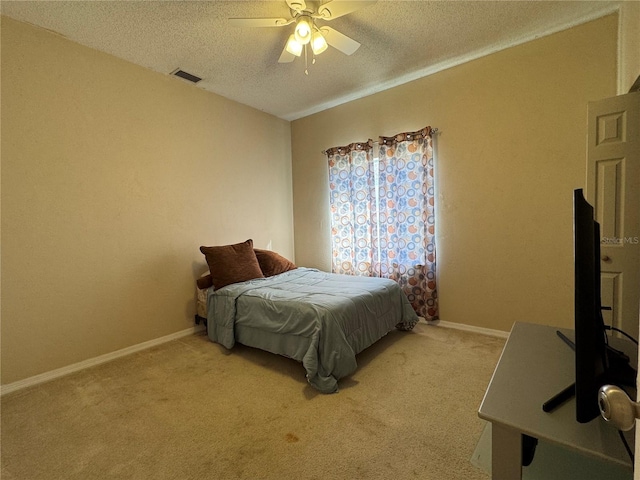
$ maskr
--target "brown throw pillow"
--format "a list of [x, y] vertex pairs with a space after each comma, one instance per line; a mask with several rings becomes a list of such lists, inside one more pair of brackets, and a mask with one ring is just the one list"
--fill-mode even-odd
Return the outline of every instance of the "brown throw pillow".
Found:
[[231, 245], [207, 247], [201, 245], [200, 250], [205, 256], [210, 271], [213, 284], [217, 290], [227, 285], [263, 277], [261, 269], [253, 249], [253, 241], [250, 239], [245, 242]]
[[199, 289], [203, 290], [207, 289], [212, 286], [213, 286], [213, 281], [210, 273], [206, 275], [201, 277], [197, 279], [197, 285]]
[[264, 276], [267, 277], [286, 272], [298, 268], [295, 264], [275, 252], [267, 250], [255, 249], [255, 254], [259, 263], [260, 268]]

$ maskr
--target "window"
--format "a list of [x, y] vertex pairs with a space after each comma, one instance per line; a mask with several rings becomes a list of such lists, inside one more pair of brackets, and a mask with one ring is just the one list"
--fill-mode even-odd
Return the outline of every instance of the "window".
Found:
[[434, 168], [431, 127], [419, 131], [403, 133], [390, 137], [380, 137], [379, 142], [368, 141], [330, 149], [326, 151], [329, 162], [329, 176], [332, 247], [332, 271], [336, 273], [391, 278], [400, 284], [418, 314], [429, 320], [437, 320], [437, 305], [435, 247], [434, 189]]

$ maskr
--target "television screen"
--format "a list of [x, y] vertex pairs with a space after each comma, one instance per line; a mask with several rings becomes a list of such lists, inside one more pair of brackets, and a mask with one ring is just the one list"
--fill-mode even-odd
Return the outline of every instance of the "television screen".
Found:
[[594, 216], [594, 209], [584, 198], [582, 189], [576, 189], [574, 193], [573, 227], [574, 239], [574, 311], [575, 337], [573, 342], [558, 330], [557, 335], [575, 351], [575, 383], [566, 388], [545, 402], [542, 407], [545, 412], [551, 412], [575, 395], [576, 401], [576, 420], [581, 423], [586, 423], [597, 417], [600, 413], [598, 398], [599, 388], [606, 384], [635, 387], [637, 372], [629, 363], [629, 357], [621, 351], [617, 350], [609, 345], [609, 336], [602, 316], [600, 256], [600, 227]]
[[575, 280], [574, 291], [575, 315], [575, 380], [576, 414], [577, 421], [583, 423], [588, 422], [599, 415], [598, 398], [598, 390], [605, 383], [607, 366], [606, 333], [602, 315], [600, 269], [600, 234], [599, 225], [594, 219], [594, 209], [584, 198], [582, 189], [576, 189], [574, 193], [574, 269]]
[[597, 417], [600, 413], [598, 402], [598, 391], [604, 384], [610, 384], [635, 388], [637, 372], [629, 363], [629, 357], [621, 351], [617, 350], [609, 345], [609, 338], [602, 314], [603, 307], [601, 303], [600, 232], [599, 224], [594, 220], [594, 209], [584, 198], [582, 189], [574, 190], [574, 252], [575, 274], [575, 379], [576, 417], [578, 422], [585, 423]]

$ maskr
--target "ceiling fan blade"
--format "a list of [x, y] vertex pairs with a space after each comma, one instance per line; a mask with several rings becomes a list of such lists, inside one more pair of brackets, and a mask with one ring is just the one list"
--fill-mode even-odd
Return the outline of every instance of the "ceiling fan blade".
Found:
[[304, 0], [286, 0], [286, 2], [290, 9], [291, 9], [297, 12], [300, 12], [306, 9], [306, 4]]
[[276, 18], [230, 18], [229, 21], [231, 25], [242, 27], [278, 27], [287, 25], [294, 22], [294, 19]]
[[293, 62], [293, 60], [297, 57], [293, 54], [291, 53], [287, 50], [287, 46], [285, 43], [285, 46], [278, 60], [278, 63], [288, 63]]
[[320, 30], [328, 44], [347, 55], [351, 55], [360, 47], [360, 43], [341, 33], [330, 27], [324, 26], [320, 28]]
[[318, 13], [319, 17], [325, 20], [331, 20], [368, 6], [377, 3], [377, 0], [367, 1], [349, 1], [333, 0], [318, 6]]

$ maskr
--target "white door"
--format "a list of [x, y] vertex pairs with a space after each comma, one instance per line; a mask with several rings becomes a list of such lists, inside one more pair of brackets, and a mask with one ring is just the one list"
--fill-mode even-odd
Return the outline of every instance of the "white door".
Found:
[[[621, 329], [637, 339], [640, 321], [640, 91], [629, 94], [589, 103], [588, 128], [587, 199], [595, 207], [596, 217], [601, 227], [601, 238], [602, 306], [610, 306], [611, 310], [602, 312], [607, 324]], [[636, 430], [634, 479], [640, 480], [640, 427], [637, 423]]]
[[612, 309], [603, 311], [605, 323], [623, 330], [637, 339], [639, 330], [640, 280], [640, 91], [589, 103], [587, 183], [587, 199], [594, 206], [596, 218], [600, 224], [601, 240], [602, 304]]

